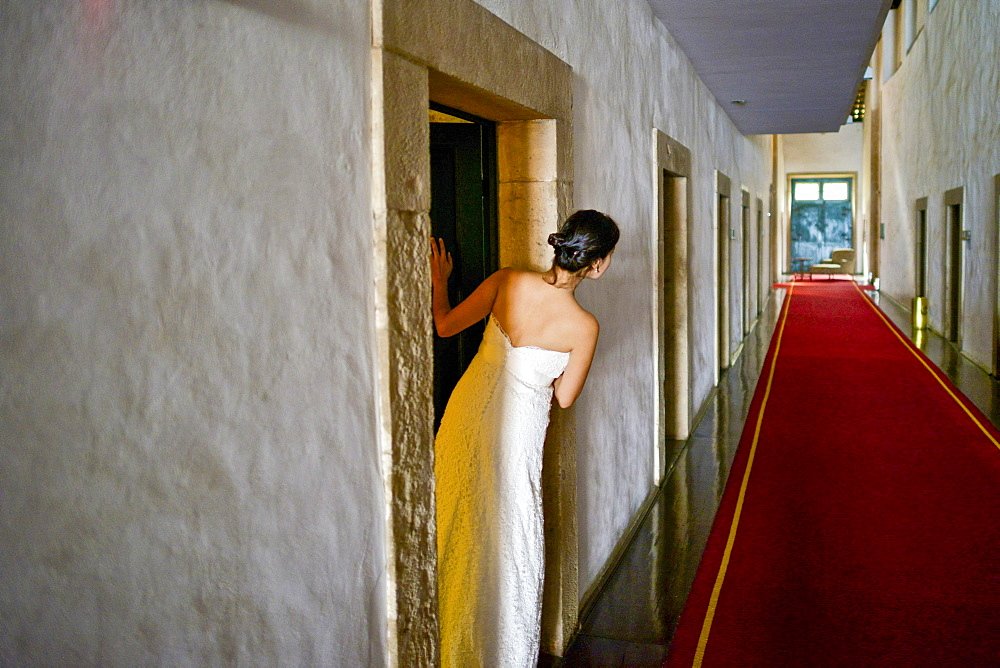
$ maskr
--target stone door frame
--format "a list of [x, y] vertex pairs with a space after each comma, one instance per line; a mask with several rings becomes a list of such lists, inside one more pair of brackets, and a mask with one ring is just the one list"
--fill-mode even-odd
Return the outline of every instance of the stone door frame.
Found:
[[[432, 378], [433, 363], [430, 279], [427, 259], [430, 224], [429, 105], [431, 101], [498, 122], [499, 234], [501, 266], [547, 269], [552, 257], [545, 239], [572, 210], [572, 125], [573, 71], [566, 63], [471, 0], [385, 0], [373, 3], [372, 43], [372, 168], [376, 274], [375, 297], [381, 451], [386, 494], [388, 643], [391, 665], [436, 665], [440, 661], [437, 617]], [[553, 416], [543, 460], [543, 497], [545, 517], [546, 566], [541, 649], [561, 656], [576, 627], [578, 608], [574, 412], [556, 409]]]
[[[659, 484], [681, 445], [689, 437], [691, 416], [691, 369], [689, 321], [690, 288], [689, 275], [690, 222], [692, 217], [692, 204], [691, 153], [689, 149], [658, 129], [653, 129], [656, 158], [654, 179], [657, 195], [654, 238], [656, 245], [654, 256], [657, 260], [657, 279], [654, 301], [657, 311], [656, 357], [658, 364], [656, 399], [657, 436], [655, 484]], [[665, 193], [668, 177], [675, 192]], [[665, 209], [666, 202], [673, 203], [674, 211], [668, 213]]]

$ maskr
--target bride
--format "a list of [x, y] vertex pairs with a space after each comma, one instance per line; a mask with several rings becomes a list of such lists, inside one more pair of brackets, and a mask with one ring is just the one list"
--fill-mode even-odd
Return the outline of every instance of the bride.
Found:
[[573, 213], [547, 241], [555, 248], [552, 267], [543, 273], [504, 268], [489, 276], [469, 297], [453, 308], [448, 303], [447, 283], [453, 263], [441, 240], [430, 240], [434, 322], [439, 336], [450, 337], [490, 315], [479, 351], [456, 386], [448, 402], [435, 443], [439, 617], [442, 666], [535, 666], [538, 658], [544, 557], [541, 484], [542, 452], [553, 395], [563, 409], [573, 404], [582, 390], [592, 362], [600, 328], [596, 319], [576, 302], [575, 291], [584, 278], [597, 279], [607, 271], [620, 233], [614, 220], [598, 211], [588, 210]]

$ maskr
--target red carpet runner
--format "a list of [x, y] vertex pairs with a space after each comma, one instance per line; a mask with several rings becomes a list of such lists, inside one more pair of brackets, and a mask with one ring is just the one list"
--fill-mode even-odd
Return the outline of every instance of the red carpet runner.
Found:
[[895, 329], [851, 281], [794, 283], [773, 337], [722, 503], [666, 664], [714, 666], [1000, 665], [1000, 433]]

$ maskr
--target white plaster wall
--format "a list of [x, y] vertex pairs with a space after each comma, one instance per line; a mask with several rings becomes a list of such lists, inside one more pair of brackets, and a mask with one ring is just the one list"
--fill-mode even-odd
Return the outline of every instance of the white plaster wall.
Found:
[[[872, 221], [874, 214], [872, 204], [873, 185], [872, 180], [873, 175], [872, 171], [873, 131], [876, 120], [872, 111], [873, 106], [870, 101], [877, 95], [876, 88], [877, 77], [866, 82], [866, 118], [862, 125], [862, 168], [864, 172], [858, 192], [858, 200], [861, 211], [859, 243], [856, 258], [856, 268], [867, 280], [871, 271], [872, 239]], [[877, 59], [877, 54], [873, 54], [872, 69], [875, 70], [875, 63]]]
[[0, 664], [244, 664], [379, 665], [385, 662], [384, 514], [374, 418], [368, 122], [369, 4], [339, 0], [316, 2], [133, 0], [27, 3], [0, 2], [0, 572]]
[[997, 274], [997, 229], [993, 177], [1000, 172], [1000, 29], [1000, 3], [989, 1], [942, 0], [926, 18], [926, 24], [896, 74], [882, 86], [882, 221], [887, 229], [882, 252], [882, 290], [907, 306], [914, 293], [915, 231], [915, 201], [921, 197], [928, 197], [928, 301], [930, 326], [942, 331], [944, 260], [945, 190], [964, 186], [964, 227], [973, 235], [965, 247], [965, 299], [962, 325], [964, 352], [984, 366], [991, 367]]
[[790, 134], [783, 137], [783, 152], [785, 163], [785, 174], [806, 173], [856, 172], [860, 175], [862, 171], [863, 124], [859, 123], [843, 124], [838, 132], [797, 134]]
[[775, 171], [779, 176], [774, 185], [775, 189], [776, 215], [778, 219], [776, 227], [777, 231], [775, 243], [777, 268], [777, 273], [782, 274], [788, 273], [791, 269], [790, 264], [789, 239], [789, 222], [785, 175], [787, 171], [785, 166], [784, 143], [790, 135], [777, 135], [776, 140], [777, 147], [776, 156], [776, 166]]
[[[579, 300], [601, 320], [601, 338], [589, 382], [577, 404], [578, 499], [581, 595], [591, 585], [652, 485], [655, 441], [654, 402], [656, 370], [654, 331], [654, 244], [656, 188], [650, 177], [656, 157], [651, 128], [657, 128], [692, 150], [692, 218], [690, 222], [691, 306], [693, 408], [697, 408], [712, 388], [715, 374], [714, 215], [715, 168], [733, 179], [732, 218], [739, 232], [739, 186], [744, 185], [766, 202], [770, 175], [770, 137], [743, 138], [693, 71], [692, 66], [645, 1], [551, 3], [545, 0], [484, 0], [479, 3], [557, 55], [574, 68], [574, 207], [603, 209], [619, 222], [623, 235], [610, 273], [599, 281], [589, 282], [578, 291]], [[736, 239], [732, 252], [732, 339], [740, 339], [741, 239]]]

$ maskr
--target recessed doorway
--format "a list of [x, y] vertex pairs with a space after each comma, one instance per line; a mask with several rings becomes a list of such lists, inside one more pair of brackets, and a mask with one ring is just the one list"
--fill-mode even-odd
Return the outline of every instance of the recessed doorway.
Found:
[[754, 314], [753, 299], [756, 291], [753, 284], [752, 256], [754, 236], [751, 230], [750, 193], [744, 188], [741, 192], [742, 254], [742, 306], [741, 310], [742, 320], [742, 332], [744, 336], [750, 331]]
[[[455, 265], [449, 281], [449, 300], [452, 305], [458, 304], [499, 267], [497, 247], [497, 202], [496, 123], [443, 106], [432, 104], [429, 112], [431, 185], [430, 213], [432, 236], [443, 239]], [[434, 388], [435, 432], [439, 424], [452, 390], [478, 350], [485, 326], [485, 320], [450, 338], [434, 337]]]
[[728, 177], [717, 171], [716, 204], [716, 253], [717, 273], [716, 277], [717, 313], [717, 367], [720, 373], [729, 367], [730, 358], [730, 320], [729, 316], [730, 282], [729, 274], [731, 229], [729, 212], [731, 183]]
[[946, 338], [960, 349], [962, 342], [962, 333], [961, 329], [964, 291], [964, 273], [963, 196], [963, 189], [959, 187], [945, 192], [946, 222], [945, 230], [947, 239], [946, 248], [946, 285], [947, 305], [945, 331]]
[[757, 242], [756, 247], [757, 269], [756, 281], [757, 289], [757, 295], [755, 316], [758, 320], [763, 310], [763, 305], [768, 293], [768, 285], [766, 268], [765, 241], [765, 229], [763, 219], [763, 203], [761, 199], [757, 197], [756, 202], [756, 232]]
[[847, 175], [813, 176], [809, 174], [790, 177], [791, 216], [790, 221], [790, 258], [796, 258], [802, 266], [820, 263], [832, 256], [832, 251], [839, 249], [854, 249], [854, 177]]
[[673, 462], [689, 435], [690, 425], [690, 363], [688, 233], [691, 203], [689, 174], [691, 166], [690, 150], [661, 132], [654, 131], [658, 162], [657, 177], [658, 202], [657, 211], [657, 322], [658, 372], [657, 377], [658, 433], [653, 484], [659, 484], [668, 466]]
[[915, 282], [914, 296], [927, 298], [927, 197], [917, 199], [916, 207], [915, 254], [915, 270], [914, 274]]
[[[382, 453], [387, 525], [385, 586], [390, 654], [410, 664], [436, 665], [439, 661], [435, 519], [433, 337], [428, 266], [428, 238], [432, 233], [429, 107], [432, 102], [496, 123], [499, 260], [502, 265], [535, 268], [534, 253], [573, 207], [572, 112], [573, 68], [477, 4], [422, 0], [382, 2], [381, 23], [375, 33], [382, 48], [373, 50], [372, 140], [375, 267], [373, 286], [378, 354], [379, 442]], [[542, 490], [545, 519], [545, 590], [542, 617], [542, 648], [549, 654], [560, 655], [577, 623], [578, 607], [576, 509], [576, 454], [573, 444], [575, 411], [555, 411], [544, 451]], [[410, 27], [447, 17], [449, 31], [414, 31]], [[490, 67], [483, 67], [481, 44], [496, 45]], [[516, 64], [530, 63], [537, 76], [525, 78]]]
[[[994, 276], [996, 281], [995, 288], [996, 292], [995, 301], [993, 347], [993, 376], [1000, 376], [1000, 237], [999, 235]], [[994, 176], [994, 190], [993, 201], [994, 209], [993, 228], [1000, 235], [1000, 172]]]

